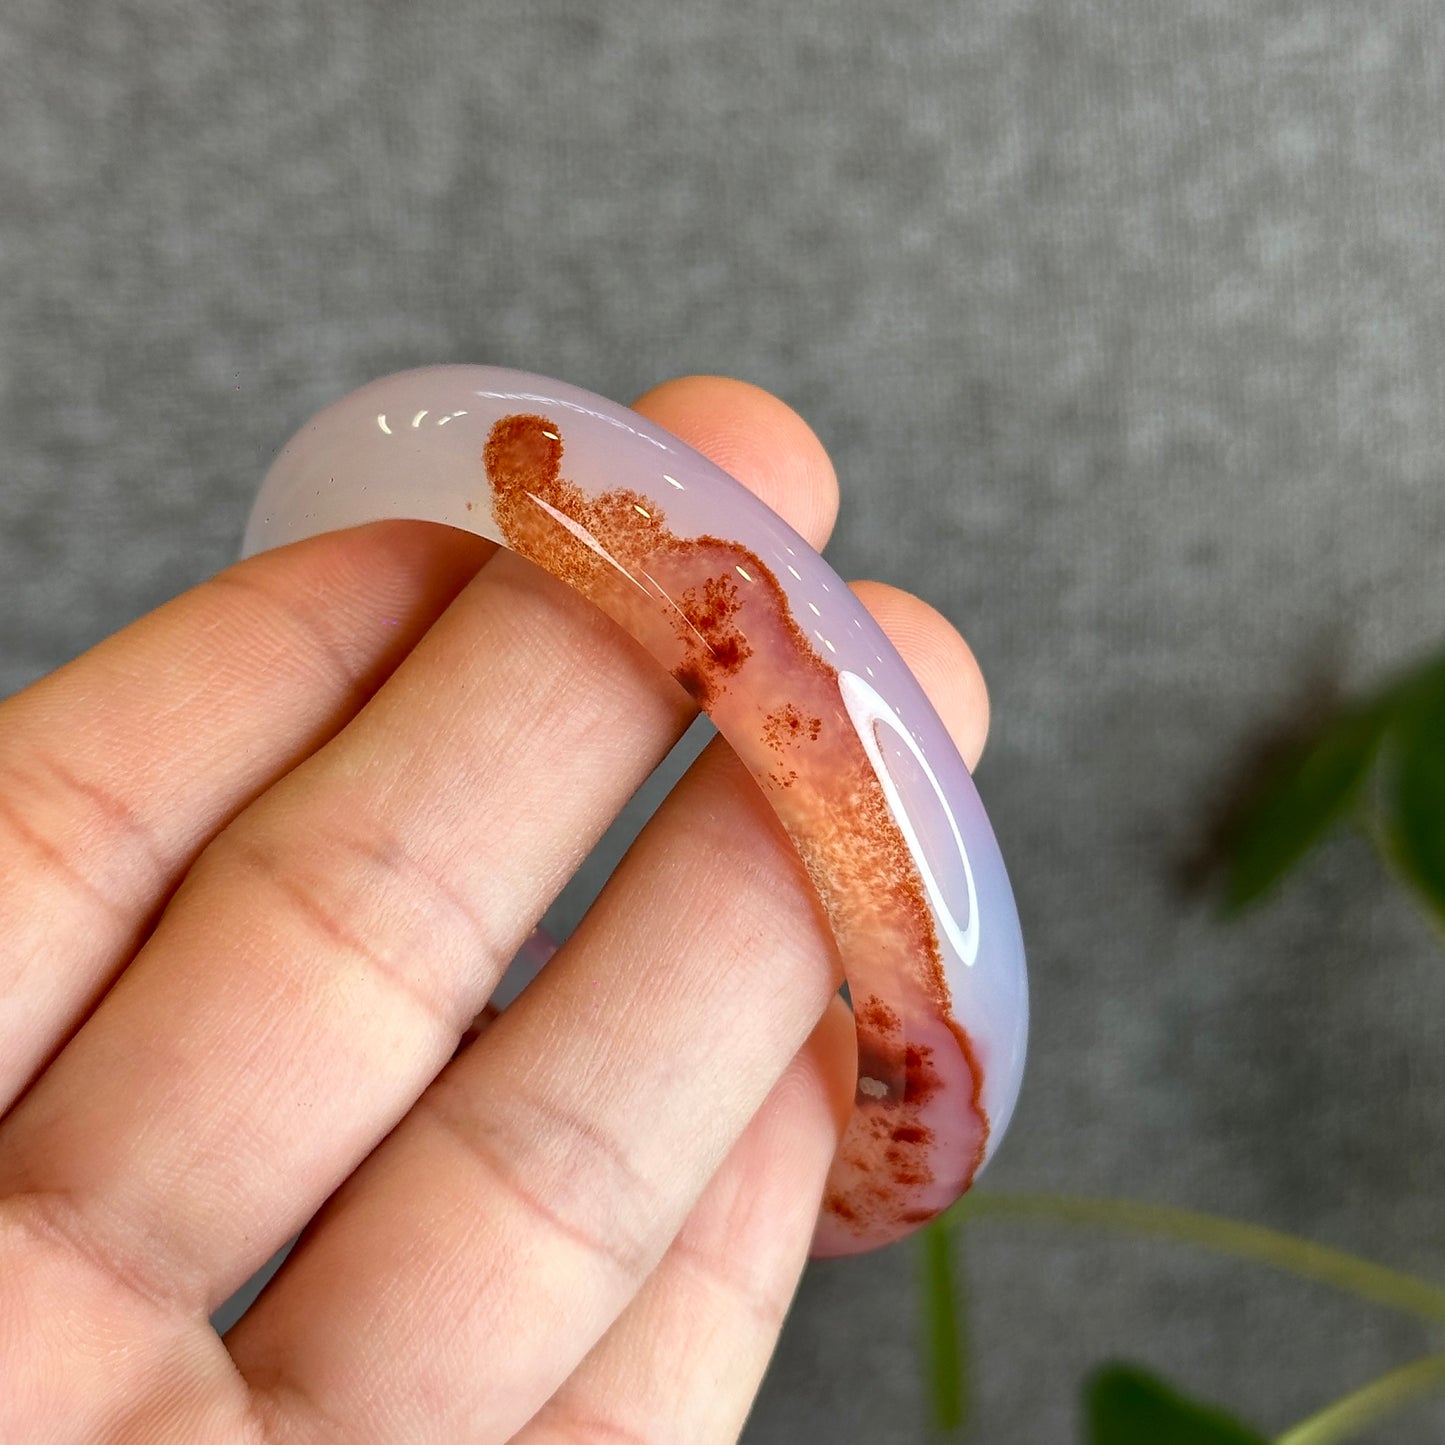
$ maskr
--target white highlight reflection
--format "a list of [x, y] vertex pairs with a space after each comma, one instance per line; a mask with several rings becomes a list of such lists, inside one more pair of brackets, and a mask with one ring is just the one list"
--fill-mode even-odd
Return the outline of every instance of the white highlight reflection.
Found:
[[[892, 813], [917, 864], [936, 916], [962, 962], [970, 967], [975, 963], [979, 946], [978, 900], [973, 872], [954, 814], [938, 781], [920, 747], [896, 713], [871, 684], [855, 674], [842, 669], [838, 674], [841, 694], [851, 720], [882, 787]], [[886, 725], [904, 742], [928, 780], [947, 819], [964, 868], [968, 897], [968, 923], [961, 928], [929, 863], [906, 806], [883, 757], [874, 726], [880, 722]]]

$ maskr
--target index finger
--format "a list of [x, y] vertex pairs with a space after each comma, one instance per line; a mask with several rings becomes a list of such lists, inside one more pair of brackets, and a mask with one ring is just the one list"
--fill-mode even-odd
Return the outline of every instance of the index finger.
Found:
[[346, 724], [495, 548], [467, 534], [417, 523], [389, 522], [320, 537], [237, 564], [136, 622], [0, 705], [0, 935], [0, 1113], [10, 1104], [90, 1010], [145, 937], [164, 902], [208, 841], [241, 809]]

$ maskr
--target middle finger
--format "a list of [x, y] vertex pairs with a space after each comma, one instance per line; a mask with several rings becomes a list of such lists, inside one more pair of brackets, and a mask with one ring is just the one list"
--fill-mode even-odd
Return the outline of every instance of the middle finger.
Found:
[[[792, 1092], [765, 1171], [785, 1180], [708, 1222], [694, 1206], [833, 997], [839, 961], [813, 887], [766, 797], [725, 742], [714, 739], [645, 828], [593, 908], [542, 974], [429, 1089], [410, 1115], [329, 1203], [253, 1310], [226, 1340], [238, 1366], [256, 1391], [256, 1411], [278, 1439], [311, 1439], [322, 1420], [345, 1441], [506, 1440], [548, 1400], [541, 1439], [708, 1440], [730, 1439], [756, 1385], [805, 1255], [829, 1162], [854, 1092], [854, 1029], [828, 1029]], [[966, 647], [935, 612], [908, 596], [868, 585], [863, 597], [916, 629], [907, 660], [954, 658], [943, 714], [956, 738], [975, 731], [981, 683]], [[767, 1222], [742, 1223], [756, 1207], [774, 1210]], [[815, 1107], [830, 1093], [842, 1110]]]

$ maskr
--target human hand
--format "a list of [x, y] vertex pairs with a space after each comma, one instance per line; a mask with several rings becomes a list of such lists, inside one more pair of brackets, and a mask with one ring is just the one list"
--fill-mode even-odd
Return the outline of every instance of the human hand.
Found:
[[[561, 583], [477, 538], [422, 524], [387, 523], [315, 538], [231, 567], [0, 706], [0, 1354], [0, 1441], [68, 1441], [729, 1441], [741, 1430], [803, 1266], [827, 1168], [854, 1095], [854, 1040], [831, 939], [809, 881], [766, 800], [721, 740], [711, 744], [645, 830], [579, 929], [522, 997], [457, 1053], [458, 1042], [547, 904], [693, 716], [692, 703], [638, 646]], [[636, 408], [718, 461], [821, 547], [837, 506], [832, 468], [812, 432], [777, 400], [737, 382], [692, 377], [651, 391]], [[983, 745], [988, 705], [972, 654], [944, 620], [918, 599], [874, 583], [857, 591], [915, 671], [971, 765]], [[303, 1239], [258, 1303], [221, 1341], [209, 1314], [309, 1219]]]

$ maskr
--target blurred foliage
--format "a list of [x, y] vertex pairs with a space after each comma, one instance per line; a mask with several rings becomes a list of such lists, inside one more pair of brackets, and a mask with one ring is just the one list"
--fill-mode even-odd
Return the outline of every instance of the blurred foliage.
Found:
[[[1346, 826], [1358, 829], [1419, 903], [1445, 946], [1445, 654], [1441, 652], [1363, 699], [1333, 703], [1248, 773], [1206, 859], [1221, 871], [1224, 910], [1229, 916], [1262, 902], [1328, 838]], [[964, 1218], [1017, 1218], [1118, 1229], [1142, 1235], [1163, 1234], [1297, 1272], [1436, 1322], [1445, 1316], [1445, 1288], [1260, 1227], [1127, 1200], [1086, 1200], [1038, 1196], [967, 1196], [920, 1237], [927, 1355], [936, 1434], [962, 1440], [967, 1433], [969, 1367], [961, 1271]], [[1114, 1363], [1097, 1371], [1083, 1386], [1083, 1415], [1086, 1445], [1267, 1445], [1268, 1438], [1213, 1407], [1190, 1399], [1144, 1369]], [[1343, 1396], [1275, 1439], [1276, 1445], [1320, 1445], [1343, 1440], [1421, 1395], [1445, 1388], [1445, 1353], [1411, 1362]]]
[[1225, 908], [1236, 912], [1267, 897], [1320, 843], [1342, 825], [1357, 826], [1410, 887], [1437, 927], [1445, 928], [1445, 654], [1432, 658], [1366, 699], [1336, 707], [1276, 758], [1271, 769], [1245, 796], [1224, 828]]
[[1088, 1445], [1182, 1445], [1269, 1445], [1266, 1437], [1242, 1425], [1220, 1411], [1191, 1400], [1171, 1389], [1155, 1376], [1133, 1367], [1113, 1364], [1097, 1372], [1085, 1386], [1085, 1413]]

